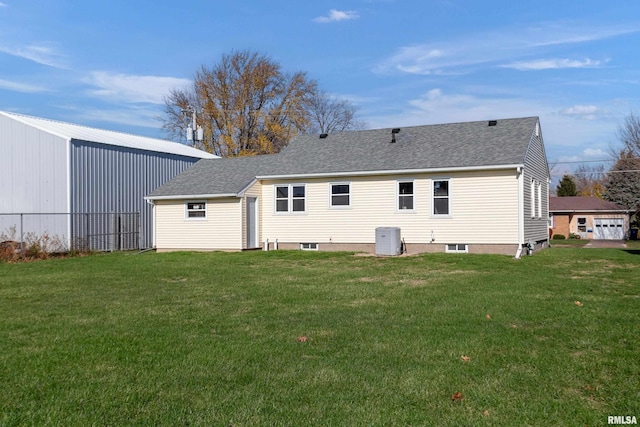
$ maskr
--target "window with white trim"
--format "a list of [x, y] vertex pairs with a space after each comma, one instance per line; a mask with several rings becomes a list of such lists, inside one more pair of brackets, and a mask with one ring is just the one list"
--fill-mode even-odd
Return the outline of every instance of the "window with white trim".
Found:
[[317, 251], [318, 249], [318, 244], [316, 243], [300, 243], [300, 249], [303, 250]]
[[438, 215], [450, 215], [450, 179], [444, 180], [433, 180], [432, 207], [432, 214], [437, 216]]
[[530, 191], [530, 195], [531, 209], [530, 207], [531, 213], [531, 218], [534, 218], [535, 216], [536, 201], [535, 198], [535, 181], [533, 178], [531, 181]]
[[542, 201], [541, 184], [539, 181], [537, 184], [537, 204], [538, 214], [538, 218], [542, 218]]
[[187, 202], [185, 206], [185, 215], [186, 219], [206, 219], [206, 202]]
[[351, 199], [350, 194], [350, 183], [330, 183], [330, 207], [337, 208], [345, 208], [350, 206]]
[[448, 253], [468, 253], [468, 245], [466, 244], [447, 244], [445, 248], [445, 252]]
[[398, 181], [397, 187], [398, 201], [397, 209], [401, 211], [410, 211], [414, 210], [414, 181], [412, 180], [410, 181]]
[[305, 185], [295, 184], [290, 184], [286, 185], [279, 185], [275, 186], [275, 209], [276, 213], [288, 213], [305, 212], [306, 189]]

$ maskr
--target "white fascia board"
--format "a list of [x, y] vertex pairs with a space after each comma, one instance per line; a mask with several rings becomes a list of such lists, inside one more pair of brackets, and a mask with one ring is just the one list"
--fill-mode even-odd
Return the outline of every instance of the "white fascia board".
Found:
[[192, 200], [201, 199], [211, 199], [222, 198], [241, 197], [241, 195], [237, 193], [228, 193], [224, 194], [199, 194], [181, 195], [159, 196], [148, 196], [143, 198], [149, 202], [152, 202], [156, 200], [179, 200], [194, 199]]
[[255, 178], [250, 182], [238, 192], [237, 196], [239, 197], [243, 197], [245, 192], [259, 180], [256, 178]]
[[557, 210], [549, 209], [549, 213], [575, 213], [592, 214], [596, 215], [619, 214], [625, 214], [631, 211], [627, 210], [577, 210], [573, 209]]
[[438, 168], [416, 169], [387, 170], [369, 171], [336, 172], [322, 173], [298, 174], [272, 175], [265, 175], [257, 176], [256, 179], [272, 180], [279, 179], [292, 179], [315, 178], [338, 177], [364, 176], [381, 175], [400, 175], [407, 174], [430, 173], [458, 172], [477, 171], [504, 170], [522, 168], [524, 164], [510, 164], [508, 165], [474, 166], [466, 167], [454, 167]]

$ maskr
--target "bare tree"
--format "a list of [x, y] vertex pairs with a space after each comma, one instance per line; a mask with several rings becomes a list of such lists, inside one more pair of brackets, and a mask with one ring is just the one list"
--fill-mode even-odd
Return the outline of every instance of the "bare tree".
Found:
[[311, 124], [308, 130], [311, 133], [330, 133], [348, 130], [357, 130], [366, 128], [366, 123], [360, 121], [356, 118], [357, 108], [346, 99], [338, 99], [331, 96], [324, 91], [319, 90], [315, 92], [310, 101], [309, 110], [311, 117]]
[[604, 165], [600, 164], [595, 166], [591, 166], [583, 164], [576, 168], [572, 175], [573, 175], [576, 186], [577, 195], [584, 196], [603, 198], [605, 190], [604, 183], [606, 171]]
[[640, 158], [640, 117], [636, 116], [632, 111], [625, 119], [624, 124], [618, 126], [617, 134], [618, 138], [623, 144], [623, 151], [634, 156], [635, 157]]
[[640, 223], [640, 117], [630, 113], [625, 119], [624, 124], [618, 127], [618, 137], [623, 147], [617, 154], [617, 160], [609, 172], [604, 182], [605, 186], [605, 191], [604, 195], [605, 199], [615, 202], [628, 209], [632, 212], [632, 222], [636, 224]]
[[317, 88], [316, 82], [308, 78], [304, 72], [285, 74], [278, 63], [267, 57], [254, 52], [240, 51], [223, 55], [219, 63], [210, 68], [203, 66], [197, 73], [191, 90], [173, 90], [165, 100], [165, 114], [163, 128], [169, 135], [177, 136], [181, 129], [185, 129], [190, 117], [185, 118], [180, 111], [194, 107], [198, 113], [198, 125], [204, 128], [204, 141], [194, 143], [195, 147], [225, 157], [279, 152], [291, 138], [306, 131], [310, 123], [308, 111], [310, 101]]

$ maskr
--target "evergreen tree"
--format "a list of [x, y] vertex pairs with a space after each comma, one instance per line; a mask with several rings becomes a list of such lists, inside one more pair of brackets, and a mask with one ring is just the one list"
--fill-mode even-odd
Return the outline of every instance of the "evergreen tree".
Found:
[[575, 181], [571, 175], [564, 175], [562, 179], [556, 188], [556, 194], [558, 197], [577, 196], [577, 191]]

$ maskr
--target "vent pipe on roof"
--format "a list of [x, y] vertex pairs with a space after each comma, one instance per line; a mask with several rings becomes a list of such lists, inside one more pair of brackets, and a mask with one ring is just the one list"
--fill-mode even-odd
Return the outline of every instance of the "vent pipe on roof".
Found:
[[395, 128], [393, 129], [392, 130], [392, 138], [391, 143], [396, 143], [396, 134], [400, 132], [401, 129], [399, 128]]
[[488, 122], [488, 126], [496, 126], [497, 124], [497, 120], [491, 120]]

